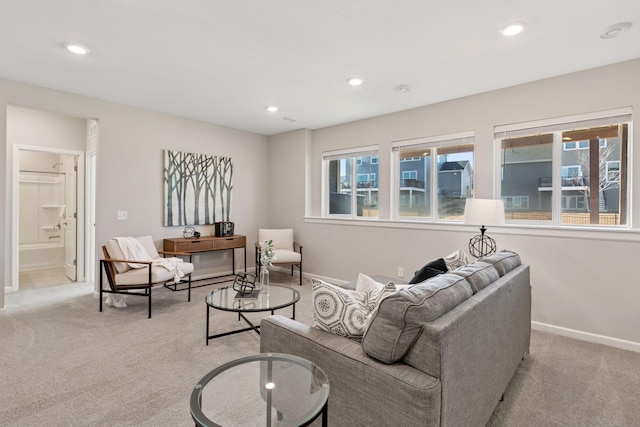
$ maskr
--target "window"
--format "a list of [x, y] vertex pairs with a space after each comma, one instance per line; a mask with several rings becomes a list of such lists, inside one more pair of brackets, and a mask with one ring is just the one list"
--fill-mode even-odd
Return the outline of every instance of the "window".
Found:
[[529, 208], [529, 196], [507, 196], [502, 198], [504, 202], [505, 209], [514, 209], [512, 210], [521, 209], [525, 209], [525, 210]]
[[377, 217], [378, 213], [378, 164], [377, 147], [365, 147], [360, 149], [348, 150], [327, 153], [323, 154], [324, 188], [323, 211], [325, 215], [335, 215], [357, 217]]
[[394, 182], [393, 186], [395, 205], [395, 217], [406, 219], [410, 218], [438, 220], [463, 220], [465, 200], [473, 195], [474, 151], [474, 137], [472, 133], [463, 134], [406, 141], [398, 141], [391, 144], [394, 154]]
[[573, 165], [571, 166], [562, 166], [562, 177], [565, 178], [571, 178], [580, 177], [582, 176], [581, 167], [580, 165]]
[[418, 175], [417, 170], [414, 170], [410, 171], [402, 171], [402, 180], [412, 180], [410, 179], [417, 180]]
[[[549, 224], [615, 226], [627, 225], [628, 209], [627, 195], [628, 191], [628, 128], [631, 121], [630, 109], [622, 109], [599, 115], [592, 115], [549, 121], [496, 127], [495, 135], [500, 154], [500, 172], [498, 189], [504, 201], [507, 221], [532, 221]], [[526, 206], [516, 203], [516, 197], [527, 197]]]
[[[563, 150], [567, 151], [569, 150], [584, 149], [588, 149], [589, 147], [589, 141], [578, 141], [574, 142], [565, 142], [563, 146]], [[599, 141], [600, 148], [603, 148], [607, 146], [607, 139], [603, 139]]]
[[564, 210], [584, 210], [589, 200], [585, 200], [585, 195], [563, 195], [561, 201], [563, 211]]
[[376, 173], [361, 173], [357, 174], [357, 181], [359, 186], [362, 187], [369, 186], [373, 186], [377, 188], [376, 175]]
[[610, 182], [619, 182], [620, 180], [620, 161], [607, 161], [606, 164], [606, 180]]

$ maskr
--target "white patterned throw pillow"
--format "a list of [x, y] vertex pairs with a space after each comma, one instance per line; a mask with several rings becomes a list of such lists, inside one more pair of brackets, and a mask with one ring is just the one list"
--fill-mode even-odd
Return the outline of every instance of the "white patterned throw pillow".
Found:
[[461, 249], [459, 249], [454, 252], [450, 254], [443, 258], [447, 267], [448, 271], [452, 271], [464, 266], [470, 263], [470, 260], [466, 253]]
[[316, 278], [312, 278], [312, 292], [314, 327], [333, 334], [360, 341], [365, 330], [371, 314], [381, 299], [394, 291], [395, 287], [381, 285], [382, 289], [377, 288], [374, 284], [370, 283], [361, 287], [365, 291], [349, 290], [331, 284]]
[[359, 273], [356, 285], [356, 291], [361, 292], [366, 292], [368, 299], [367, 305], [370, 313], [374, 311], [382, 299], [396, 291], [396, 285], [392, 282], [388, 282], [387, 284], [383, 284], [364, 274]]

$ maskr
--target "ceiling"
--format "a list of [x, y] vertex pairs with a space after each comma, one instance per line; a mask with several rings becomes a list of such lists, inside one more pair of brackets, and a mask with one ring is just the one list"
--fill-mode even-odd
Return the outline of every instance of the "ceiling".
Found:
[[[0, 77], [8, 79], [267, 135], [303, 128], [316, 129], [640, 57], [640, 0], [627, 0], [349, 0], [0, 0]], [[606, 26], [627, 21], [634, 25], [619, 37], [604, 39], [599, 36]], [[517, 21], [526, 23], [524, 32], [508, 39], [498, 31], [505, 25]], [[64, 42], [77, 42], [91, 49], [88, 55], [76, 56], [63, 49]], [[355, 75], [365, 80], [359, 87], [351, 87], [346, 80]], [[397, 85], [411, 85], [411, 91], [403, 93], [393, 90]], [[280, 110], [272, 114], [264, 109], [269, 105], [277, 105]]]

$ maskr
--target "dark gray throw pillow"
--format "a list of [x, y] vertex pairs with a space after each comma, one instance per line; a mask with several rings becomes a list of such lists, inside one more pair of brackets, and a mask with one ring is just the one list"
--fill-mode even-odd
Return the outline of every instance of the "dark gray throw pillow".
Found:
[[416, 271], [414, 276], [409, 282], [409, 284], [415, 284], [423, 282], [428, 279], [447, 272], [447, 267], [443, 258], [438, 259], [430, 262], [417, 271]]

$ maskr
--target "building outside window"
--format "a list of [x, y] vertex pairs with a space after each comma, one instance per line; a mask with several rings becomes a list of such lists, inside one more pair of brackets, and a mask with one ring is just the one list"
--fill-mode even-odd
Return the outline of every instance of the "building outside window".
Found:
[[352, 217], [378, 217], [378, 162], [377, 147], [364, 147], [357, 149], [323, 153], [324, 182], [325, 184], [323, 210], [325, 215], [347, 216]]
[[[628, 129], [631, 122], [631, 114], [627, 108], [599, 116], [577, 117], [568, 119], [496, 127], [495, 136], [500, 155], [499, 192], [505, 203], [506, 217], [508, 222], [524, 221], [563, 225], [623, 226], [628, 224], [629, 206], [627, 201], [629, 169], [628, 155], [629, 139]], [[510, 197], [528, 197], [528, 207], [507, 203]]]
[[405, 141], [397, 141], [391, 144], [394, 153], [395, 181], [393, 186], [395, 205], [395, 217], [405, 219], [426, 219], [440, 221], [463, 220], [465, 199], [473, 196], [474, 137], [472, 133], [454, 135]]
[[[569, 150], [573, 150], [588, 149], [589, 147], [589, 141], [579, 141], [575, 142], [566, 142], [563, 146], [563, 150], [567, 151]], [[607, 143], [607, 139], [601, 139], [599, 142], [601, 148], [602, 148], [606, 147]]]

